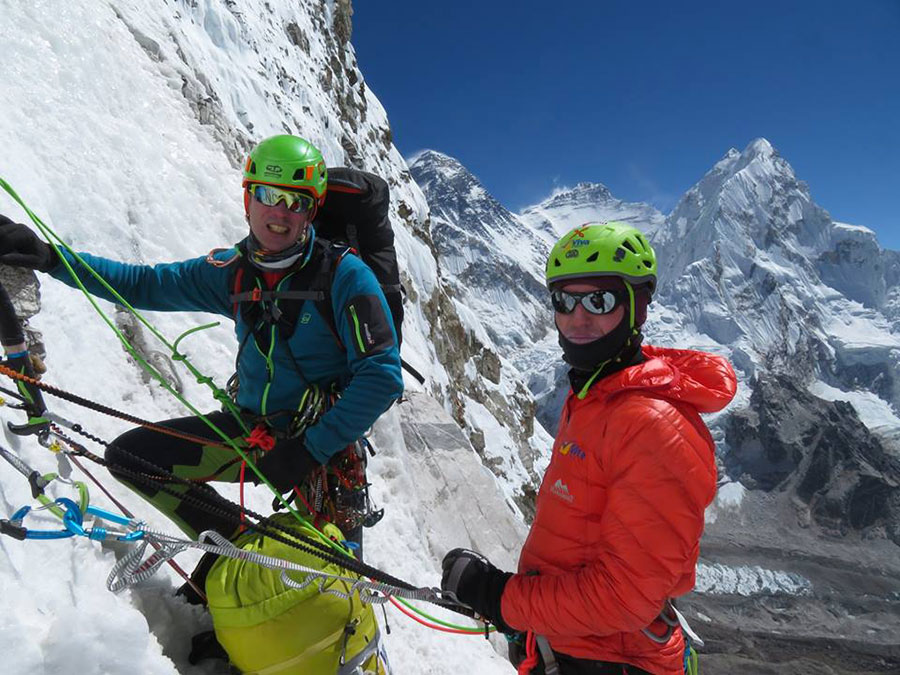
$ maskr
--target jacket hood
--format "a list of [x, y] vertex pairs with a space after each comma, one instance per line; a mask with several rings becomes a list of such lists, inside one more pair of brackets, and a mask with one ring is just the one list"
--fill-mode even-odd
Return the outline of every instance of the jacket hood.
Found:
[[671, 400], [689, 404], [702, 413], [720, 412], [734, 397], [737, 389], [737, 378], [732, 366], [724, 357], [700, 351], [673, 349], [644, 345], [642, 350], [646, 360], [642, 363], [626, 368], [599, 381], [592, 389], [593, 395], [612, 396], [627, 390], [644, 390]]

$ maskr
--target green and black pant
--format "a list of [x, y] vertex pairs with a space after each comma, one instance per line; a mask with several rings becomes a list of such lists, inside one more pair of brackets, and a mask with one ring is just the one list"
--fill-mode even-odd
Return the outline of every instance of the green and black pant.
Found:
[[[191, 495], [208, 503], [209, 484], [189, 486], [171, 481], [165, 486], [179, 496], [142, 483], [137, 483], [116, 470], [116, 466], [147, 475], [154, 475], [154, 467], [184, 479], [202, 479], [234, 483], [240, 480], [241, 459], [231, 448], [206, 445], [168, 435], [139, 426], [123, 434], [110, 443], [105, 456], [113, 475], [138, 493], [174, 522], [186, 535], [195, 540], [203, 530], [214, 530], [227, 537], [235, 536], [238, 524], [227, 516], [208, 511], [185, 500], [183, 495]], [[160, 426], [208, 439], [211, 443], [222, 444], [221, 440], [200, 417], [190, 416], [161, 422]], [[230, 413], [215, 411], [205, 416], [233, 440], [244, 436], [243, 429]], [[358, 544], [357, 556], [362, 559], [362, 527], [344, 533], [347, 540]], [[246, 481], [253, 473], [248, 470], [245, 474]]]

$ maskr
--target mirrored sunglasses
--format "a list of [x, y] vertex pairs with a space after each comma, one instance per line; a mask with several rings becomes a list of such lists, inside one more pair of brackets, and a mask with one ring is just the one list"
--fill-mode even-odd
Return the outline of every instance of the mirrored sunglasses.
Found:
[[295, 213], [310, 212], [315, 208], [315, 199], [310, 195], [304, 192], [299, 192], [286, 190], [267, 185], [257, 184], [249, 186], [252, 198], [266, 206], [273, 207], [283, 200], [288, 210]]
[[568, 292], [560, 290], [551, 292], [551, 302], [555, 311], [564, 314], [569, 314], [573, 312], [579, 303], [591, 314], [602, 315], [612, 312], [621, 301], [620, 295], [616, 291], [606, 290], [599, 290], [587, 292]]

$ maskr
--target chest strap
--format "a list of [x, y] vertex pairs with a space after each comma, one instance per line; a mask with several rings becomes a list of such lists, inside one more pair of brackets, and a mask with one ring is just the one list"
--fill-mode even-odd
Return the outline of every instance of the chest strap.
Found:
[[257, 287], [252, 290], [234, 293], [229, 296], [230, 303], [255, 302], [269, 302], [282, 299], [287, 300], [306, 300], [321, 301], [326, 298], [326, 293], [322, 291], [285, 290], [281, 291], [273, 290], [264, 290]]

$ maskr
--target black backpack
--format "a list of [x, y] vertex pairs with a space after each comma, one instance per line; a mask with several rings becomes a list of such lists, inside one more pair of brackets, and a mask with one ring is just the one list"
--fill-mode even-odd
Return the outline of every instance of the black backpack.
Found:
[[389, 217], [390, 194], [387, 182], [374, 174], [348, 168], [338, 168], [328, 169], [328, 183], [326, 199], [314, 222], [317, 235], [334, 244], [345, 244], [352, 248], [373, 271], [380, 284], [389, 306], [399, 343], [402, 343], [403, 296], [396, 253], [394, 245], [394, 235]]

